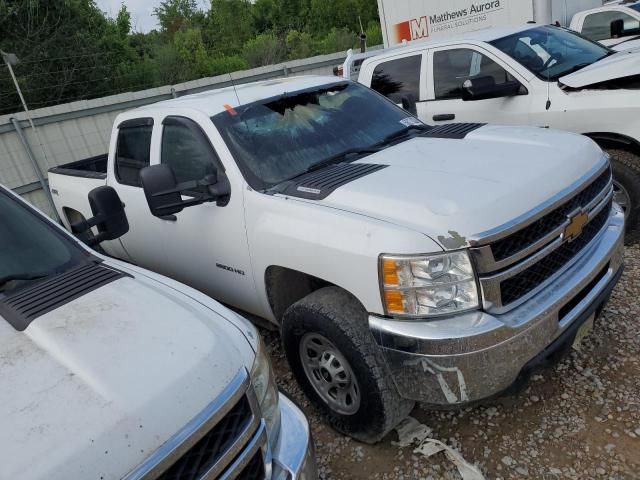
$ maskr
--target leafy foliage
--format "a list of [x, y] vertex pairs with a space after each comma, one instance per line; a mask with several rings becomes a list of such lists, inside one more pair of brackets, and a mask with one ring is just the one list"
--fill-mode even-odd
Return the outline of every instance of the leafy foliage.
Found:
[[[197, 0], [163, 0], [153, 11], [158, 20], [159, 28], [148, 33], [132, 32], [131, 15], [124, 2], [114, 19], [107, 17], [92, 0], [0, 0], [0, 49], [16, 54], [20, 61], [13, 69], [30, 109], [175, 83], [320, 54], [341, 51], [357, 45], [361, 21], [369, 38], [369, 45], [382, 43], [382, 37], [378, 21], [376, 0], [210, 0], [210, 7], [205, 12], [199, 9]], [[21, 110], [20, 102], [6, 66], [0, 62], [0, 114]]]

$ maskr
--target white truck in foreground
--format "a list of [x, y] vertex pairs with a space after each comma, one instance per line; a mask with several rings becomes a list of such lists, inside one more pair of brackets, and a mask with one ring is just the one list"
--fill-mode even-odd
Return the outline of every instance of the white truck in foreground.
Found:
[[526, 125], [555, 128], [582, 134], [596, 141], [611, 157], [614, 175], [616, 201], [624, 210], [627, 217], [627, 238], [630, 243], [640, 238], [640, 57], [640, 51], [617, 53], [565, 29], [553, 26], [525, 25], [467, 33], [441, 40], [416, 43], [409, 46], [349, 56], [343, 66], [343, 75], [357, 80], [404, 106], [424, 122], [437, 125], [452, 122], [487, 122], [509, 125]]
[[619, 51], [634, 49], [640, 47], [640, 1], [611, 2], [599, 7], [579, 12], [573, 16], [569, 28], [581, 34], [588, 39], [599, 42], [606, 46]]
[[[1, 478], [26, 480], [79, 479], [128, 480], [188, 478], [192, 479], [235, 478], [247, 480], [317, 479], [308, 423], [298, 407], [277, 391], [268, 356], [255, 328], [247, 320], [191, 288], [132, 265], [97, 254], [0, 185], [0, 416]], [[121, 204], [109, 187], [102, 187], [90, 197], [103, 238], [113, 238], [127, 230]]]
[[269, 321], [281, 331], [284, 349], [295, 376], [309, 398], [320, 406], [334, 427], [367, 443], [379, 440], [411, 410], [415, 400], [442, 407], [455, 407], [492, 396], [511, 386], [552, 353], [571, 344], [578, 329], [588, 330], [622, 272], [624, 217], [614, 202], [609, 157], [588, 137], [537, 128], [457, 124], [430, 128], [384, 97], [356, 83], [331, 77], [293, 77], [200, 93], [131, 110], [116, 117], [108, 156], [64, 165], [50, 171], [49, 180], [55, 204], [66, 226], [90, 215], [86, 192], [100, 185], [113, 186], [124, 200], [131, 230], [116, 241], [102, 243], [109, 254], [181, 280], [227, 304]]

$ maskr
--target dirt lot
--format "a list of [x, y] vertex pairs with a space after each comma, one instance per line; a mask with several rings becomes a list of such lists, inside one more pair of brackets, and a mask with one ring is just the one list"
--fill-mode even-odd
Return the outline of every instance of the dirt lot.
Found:
[[[411, 415], [434, 430], [431, 436], [455, 448], [467, 461], [480, 467], [486, 478], [584, 479], [591, 478], [625, 479], [640, 478], [640, 301], [640, 246], [627, 249], [625, 274], [592, 332], [584, 341], [580, 352], [574, 351], [559, 364], [533, 377], [528, 388], [516, 396], [507, 397], [490, 404], [455, 412], [434, 412], [417, 405]], [[298, 402], [309, 416], [315, 438], [321, 479], [460, 479], [455, 467], [440, 453], [428, 458], [413, 453], [413, 447], [400, 448], [392, 444], [398, 437], [394, 431], [378, 445], [370, 446], [361, 444], [334, 432], [321, 421], [316, 410], [307, 402], [290, 374], [276, 335], [267, 334], [280, 386]]]

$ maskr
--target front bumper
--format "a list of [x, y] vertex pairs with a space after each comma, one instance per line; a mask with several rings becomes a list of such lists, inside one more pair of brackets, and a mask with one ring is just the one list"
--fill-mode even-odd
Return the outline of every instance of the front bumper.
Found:
[[617, 207], [613, 208], [606, 228], [567, 270], [537, 295], [517, 308], [500, 315], [492, 315], [480, 310], [445, 319], [428, 321], [402, 321], [370, 315], [369, 326], [386, 359], [391, 375], [401, 396], [436, 406], [447, 406], [465, 404], [493, 396], [509, 388], [534, 363], [538, 363], [541, 353], [556, 349], [559, 339], [567, 341], [567, 336], [573, 337], [578, 326], [606, 302], [622, 271], [623, 261], [624, 217]]
[[294, 403], [281, 393], [279, 399], [281, 419], [280, 424], [280, 433], [272, 454], [272, 480], [314, 480], [318, 478], [313, 441], [307, 419]]

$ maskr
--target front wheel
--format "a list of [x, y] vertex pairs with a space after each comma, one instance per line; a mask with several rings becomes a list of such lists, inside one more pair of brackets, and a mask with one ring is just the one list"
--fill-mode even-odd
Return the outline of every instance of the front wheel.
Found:
[[312, 293], [292, 305], [284, 314], [282, 325], [282, 340], [287, 359], [298, 382], [310, 400], [319, 407], [329, 422], [336, 430], [367, 443], [376, 443], [411, 412], [414, 402], [401, 398], [392, 382], [381, 353], [368, 328], [366, 311], [352, 295], [338, 287], [326, 287]]
[[640, 156], [625, 150], [617, 149], [606, 149], [610, 156], [614, 179], [614, 199], [624, 211], [626, 224], [625, 243], [630, 244], [636, 242], [640, 237]]

